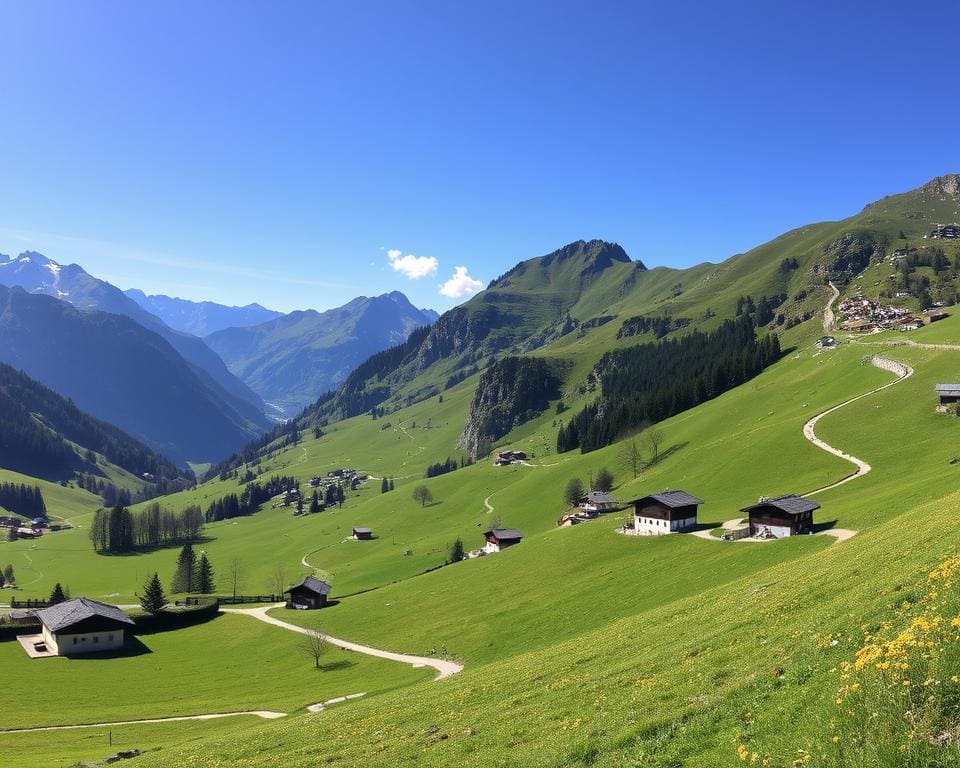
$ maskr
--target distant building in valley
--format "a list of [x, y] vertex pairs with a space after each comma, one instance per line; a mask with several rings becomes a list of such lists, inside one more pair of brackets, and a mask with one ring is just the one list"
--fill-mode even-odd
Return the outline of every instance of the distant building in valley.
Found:
[[747, 513], [749, 519], [750, 535], [757, 538], [780, 538], [811, 531], [813, 523], [813, 512], [821, 507], [816, 501], [793, 494], [770, 498], [762, 497], [758, 503], [742, 509], [741, 511]]
[[372, 529], [365, 527], [354, 527], [352, 530], [352, 537], [356, 540], [369, 540], [373, 539], [373, 534]]
[[619, 502], [606, 492], [592, 490], [581, 499], [578, 505], [581, 510], [588, 513], [593, 514], [613, 511], [619, 507]]
[[634, 499], [630, 503], [634, 508], [634, 522], [633, 533], [637, 535], [664, 535], [684, 531], [696, 526], [698, 506], [704, 501], [681, 490], [669, 490]]
[[939, 402], [941, 406], [951, 405], [960, 402], [960, 383], [954, 383], [952, 384], [935, 384], [935, 390], [939, 398]]

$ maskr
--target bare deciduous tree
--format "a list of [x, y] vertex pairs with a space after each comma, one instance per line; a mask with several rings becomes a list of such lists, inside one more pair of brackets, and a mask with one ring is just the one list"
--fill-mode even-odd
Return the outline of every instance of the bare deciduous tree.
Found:
[[637, 436], [633, 436], [623, 442], [620, 452], [620, 458], [625, 467], [631, 472], [634, 480], [636, 480], [643, 466], [643, 457], [641, 448]]
[[663, 439], [662, 433], [655, 429], [647, 429], [644, 433], [644, 438], [647, 446], [650, 452], [650, 458], [648, 463], [651, 465], [656, 463], [659, 457]]
[[317, 629], [307, 629], [300, 642], [300, 647], [303, 653], [311, 657], [314, 661], [316, 670], [320, 668], [320, 662], [327, 650], [329, 643], [323, 632]]
[[270, 588], [275, 596], [282, 596], [287, 586], [285, 571], [282, 564], [278, 564], [271, 575], [271, 584]]
[[232, 589], [234, 599], [242, 586], [243, 576], [243, 570], [242, 563], [239, 558], [235, 558], [230, 562], [229, 574], [229, 578]]

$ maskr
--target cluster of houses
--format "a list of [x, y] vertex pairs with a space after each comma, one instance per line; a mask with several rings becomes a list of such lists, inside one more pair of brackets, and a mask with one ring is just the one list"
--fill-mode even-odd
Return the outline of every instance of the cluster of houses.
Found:
[[338, 485], [349, 485], [353, 490], [358, 485], [368, 479], [367, 475], [360, 473], [355, 468], [343, 468], [334, 470], [328, 472], [326, 476], [318, 476], [312, 477], [309, 481], [310, 488], [318, 488], [325, 491], [329, 487], [335, 487]]
[[[913, 316], [908, 308], [885, 305], [862, 297], [844, 299], [838, 308], [843, 318], [841, 326], [844, 330], [867, 334], [879, 332], [883, 330], [898, 330], [905, 331], [916, 330], [924, 325], [924, 321], [920, 318]], [[934, 313], [936, 318], [928, 316], [930, 323], [945, 317], [945, 313]]]
[[[775, 539], [811, 532], [813, 525], [813, 512], [821, 507], [816, 501], [793, 494], [776, 497], [761, 497], [757, 503], [740, 509], [747, 515], [742, 525], [725, 532], [724, 539], [750, 538], [757, 539]], [[698, 508], [702, 500], [682, 490], [669, 490], [637, 498], [628, 503], [633, 506], [633, 521], [624, 527], [623, 532], [632, 535], [664, 535], [688, 531], [696, 528]]]
[[523, 451], [515, 451], [511, 450], [498, 452], [494, 462], [495, 466], [506, 466], [528, 460], [527, 459], [527, 454]]
[[42, 536], [44, 532], [52, 530], [46, 520], [42, 518], [36, 518], [28, 522], [23, 521], [22, 519], [8, 516], [0, 516], [0, 528], [5, 528], [9, 537], [12, 530], [14, 538], [38, 538]]

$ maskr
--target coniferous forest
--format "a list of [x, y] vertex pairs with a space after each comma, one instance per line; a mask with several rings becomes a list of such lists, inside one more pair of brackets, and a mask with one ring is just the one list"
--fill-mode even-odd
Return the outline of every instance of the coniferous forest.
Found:
[[48, 513], [39, 487], [21, 484], [2, 482], [0, 486], [0, 507], [21, 516], [29, 518], [45, 518]]
[[778, 337], [772, 333], [758, 340], [752, 316], [744, 315], [736, 320], [729, 320], [711, 333], [693, 332], [681, 338], [639, 345], [605, 354], [595, 368], [594, 373], [601, 383], [601, 397], [583, 409], [560, 428], [557, 439], [557, 451], [563, 452], [579, 448], [585, 453], [608, 445], [645, 423], [656, 423], [717, 396], [749, 380], [782, 356]]

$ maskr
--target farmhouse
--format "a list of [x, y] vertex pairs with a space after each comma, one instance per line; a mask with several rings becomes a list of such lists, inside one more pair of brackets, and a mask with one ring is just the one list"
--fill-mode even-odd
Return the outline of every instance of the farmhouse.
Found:
[[935, 384], [935, 390], [939, 398], [940, 406], [946, 406], [960, 402], [960, 383], [955, 384]]
[[373, 537], [372, 529], [365, 527], [354, 527], [352, 530], [352, 537], [356, 540], [371, 540]]
[[612, 511], [618, 508], [619, 504], [609, 493], [591, 490], [586, 496], [581, 498], [578, 505], [581, 510], [588, 513], [593, 514]]
[[681, 531], [694, 527], [697, 521], [697, 508], [704, 501], [681, 490], [670, 490], [634, 499], [630, 503], [634, 508], [634, 524], [633, 531], [635, 535], [663, 535]]
[[818, 339], [816, 343], [816, 348], [831, 348], [835, 347], [837, 343], [835, 337], [831, 336], [825, 336]]
[[931, 323], [937, 322], [946, 318], [949, 317], [949, 313], [945, 311], [939, 310], [930, 310], [927, 314], [928, 321]]
[[484, 551], [491, 554], [500, 552], [504, 549], [517, 544], [522, 540], [523, 534], [518, 530], [510, 528], [497, 528], [486, 531], [484, 534], [486, 541]]
[[762, 497], [758, 503], [740, 510], [748, 514], [750, 535], [759, 538], [779, 538], [809, 531], [813, 523], [813, 512], [821, 507], [817, 502], [793, 494], [772, 498]]
[[126, 630], [135, 623], [118, 607], [86, 598], [77, 598], [37, 611], [36, 616], [42, 624], [41, 637], [48, 653], [61, 656], [114, 650], [122, 647], [126, 639]]
[[325, 607], [331, 589], [331, 585], [312, 576], [306, 576], [301, 583], [293, 586], [284, 592], [290, 595], [288, 606], [298, 609], [316, 609]]
[[35, 528], [31, 527], [21, 527], [17, 529], [17, 536], [21, 538], [37, 538], [42, 535], [41, 531]]
[[516, 462], [527, 460], [527, 454], [522, 451], [502, 451], [497, 454], [495, 462], [495, 466], [504, 466], [512, 464]]
[[954, 223], [952, 224], [940, 224], [936, 225], [935, 229], [930, 233], [929, 237], [933, 239], [960, 239], [960, 225]]

